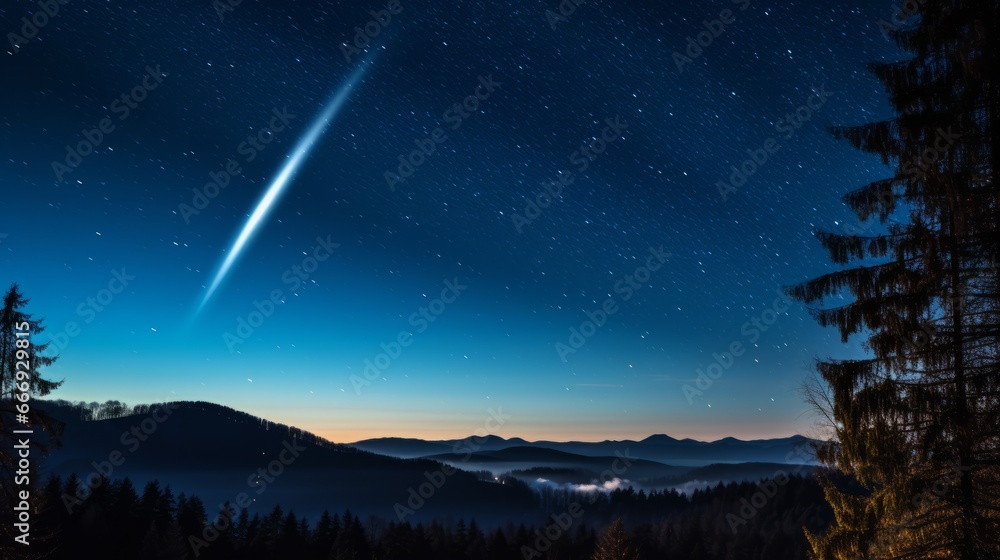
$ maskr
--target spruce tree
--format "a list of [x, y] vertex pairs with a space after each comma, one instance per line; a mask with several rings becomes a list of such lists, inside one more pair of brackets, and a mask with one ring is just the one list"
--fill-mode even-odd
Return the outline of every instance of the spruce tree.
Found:
[[598, 543], [597, 548], [593, 556], [593, 560], [635, 560], [639, 557], [638, 553], [627, 532], [621, 519], [616, 519], [609, 527], [602, 536]]
[[[906, 27], [886, 29], [889, 36], [912, 57], [898, 62], [874, 64], [869, 68], [886, 89], [896, 116], [884, 121], [833, 129], [834, 134], [895, 168], [893, 175], [847, 194], [844, 200], [861, 220], [879, 220], [885, 233], [872, 236], [819, 233], [818, 238], [836, 264], [852, 266], [790, 288], [789, 294], [809, 304], [820, 325], [837, 327], [844, 343], [853, 335], [864, 337], [864, 359], [819, 361], [816, 368], [821, 383], [808, 394], [831, 422], [836, 441], [821, 448], [819, 457], [832, 467], [853, 476], [865, 490], [851, 493], [825, 479], [825, 491], [837, 520], [824, 535], [808, 535], [817, 559], [948, 558], [983, 560], [1000, 557], [998, 541], [1000, 442], [1000, 391], [997, 280], [998, 190], [993, 170], [998, 143], [997, 40], [994, 31], [1000, 27], [997, 3], [983, 0], [927, 0], [918, 4]], [[826, 305], [847, 294], [851, 303], [835, 307]]]
[[[3, 298], [3, 303], [0, 309], [0, 408], [0, 437], [4, 443], [14, 441], [12, 431], [16, 429], [30, 429], [33, 425], [47, 430], [52, 441], [58, 442], [58, 426], [46, 415], [30, 404], [30, 400], [48, 395], [63, 383], [42, 378], [41, 369], [54, 363], [56, 357], [44, 354], [51, 343], [43, 342], [45, 328], [41, 319], [37, 319], [23, 309], [29, 302], [16, 283], [11, 285]], [[6, 444], [0, 447], [3, 454], [0, 458], [0, 468], [4, 477], [9, 476], [10, 459], [7, 455]], [[28, 402], [27, 422], [20, 422], [16, 416], [16, 405], [21, 404], [26, 395]], [[34, 437], [33, 442], [40, 442], [42, 437]]]
[[[43, 452], [51, 445], [59, 443], [61, 425], [35, 406], [34, 399], [45, 396], [62, 384], [42, 378], [41, 369], [53, 363], [55, 358], [44, 354], [49, 345], [41, 335], [45, 330], [41, 320], [35, 318], [24, 310], [29, 301], [21, 292], [17, 284], [13, 284], [4, 295], [0, 315], [0, 508], [0, 556], [14, 558], [14, 551], [6, 549], [14, 543], [13, 506], [21, 502], [18, 492], [26, 490], [25, 475], [32, 487], [40, 482], [36, 479]], [[23, 448], [16, 448], [24, 438], [28, 438], [29, 469], [21, 469], [18, 465]], [[28, 500], [31, 515], [39, 514], [39, 500], [32, 497]], [[42, 545], [41, 540], [52, 536], [35, 534], [31, 539]], [[32, 430], [33, 434], [17, 434], [13, 432]]]

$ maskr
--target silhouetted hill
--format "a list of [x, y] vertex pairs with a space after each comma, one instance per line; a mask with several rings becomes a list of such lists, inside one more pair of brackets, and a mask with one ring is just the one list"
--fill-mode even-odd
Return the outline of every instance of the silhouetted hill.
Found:
[[[42, 475], [76, 473], [82, 480], [101, 470], [113, 478], [129, 476], [139, 489], [151, 478], [172, 486], [175, 492], [197, 492], [214, 515], [216, 506], [245, 492], [255, 501], [250, 510], [265, 513], [279, 503], [294, 507], [297, 513], [314, 516], [326, 509], [333, 511], [348, 508], [359, 514], [375, 513], [395, 520], [394, 503], [406, 503], [410, 490], [428, 481], [424, 473], [438, 471], [442, 464], [424, 459], [406, 460], [362, 451], [349, 446], [334, 444], [307, 432], [262, 419], [222, 406], [204, 402], [169, 402], [160, 413], [133, 414], [104, 420], [86, 421], [67, 403], [36, 401], [37, 406], [65, 424], [61, 448], [54, 450], [41, 466]], [[441, 517], [470, 509], [476, 504], [489, 503], [492, 507], [480, 517], [522, 515], [532, 507], [534, 496], [527, 488], [482, 481], [469, 472], [461, 471], [445, 477], [445, 481], [414, 517]], [[271, 481], [257, 478], [258, 470], [271, 468]]]
[[[807, 441], [799, 436], [774, 440], [744, 441], [728, 438], [714, 442], [679, 440], [660, 434], [638, 441], [570, 442], [533, 442], [489, 436], [474, 439], [433, 441], [398, 438], [377, 439], [350, 445], [336, 444], [299, 429], [265, 420], [227, 407], [205, 402], [179, 402], [149, 407], [103, 407], [97, 413], [63, 401], [38, 401], [35, 405], [65, 424], [62, 447], [55, 450], [40, 466], [40, 475], [76, 473], [81, 479], [96, 481], [101, 473], [113, 478], [130, 477], [137, 488], [154, 479], [171, 485], [176, 493], [197, 493], [210, 505], [208, 514], [213, 516], [219, 503], [237, 501], [242, 493], [253, 499], [250, 510], [264, 513], [280, 503], [293, 507], [299, 515], [316, 516], [325, 509], [378, 514], [388, 519], [396, 518], [395, 504], [406, 504], [429, 477], [443, 482], [410, 519], [444, 518], [474, 511], [482, 523], [500, 522], [537, 514], [537, 496], [524, 484], [468, 472], [478, 470], [515, 474], [514, 478], [533, 485], [541, 478], [556, 484], [587, 484], [619, 477], [646, 488], [732, 481], [751, 481], [795, 468], [784, 461], [789, 451]], [[399, 458], [374, 450], [427, 454], [420, 458]], [[444, 462], [462, 470], [448, 476], [438, 475]], [[682, 464], [666, 463], [657, 457], [673, 457]], [[762, 456], [777, 460], [753, 460]]]
[[[679, 475], [691, 469], [687, 467], [678, 467], [640, 459], [629, 458], [625, 460], [615, 456], [601, 457], [589, 457], [553, 449], [519, 446], [490, 452], [456, 454], [452, 453], [436, 455], [427, 458], [453, 465], [496, 472], [515, 471], [525, 471], [538, 468], [559, 469], [565, 476], [560, 478], [560, 482], [588, 484], [597, 479], [621, 478], [636, 481], [647, 479]], [[530, 478], [519, 477], [525, 480], [534, 480]]]
[[401, 458], [411, 458], [426, 457], [438, 454], [449, 453], [465, 453], [469, 450], [480, 452], [499, 450], [514, 446], [537, 446], [520, 438], [507, 439], [492, 435], [472, 436], [462, 439], [431, 441], [413, 438], [403, 438], [393, 437], [370, 439], [356, 442], [349, 445], [358, 449]]

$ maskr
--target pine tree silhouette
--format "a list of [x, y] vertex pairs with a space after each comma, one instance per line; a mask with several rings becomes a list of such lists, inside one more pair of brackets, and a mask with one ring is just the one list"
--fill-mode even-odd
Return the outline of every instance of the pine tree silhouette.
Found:
[[[836, 136], [896, 167], [894, 175], [847, 194], [844, 200], [861, 220], [879, 220], [886, 233], [870, 236], [819, 233], [818, 238], [836, 264], [854, 266], [790, 288], [791, 296], [813, 305], [813, 313], [821, 325], [837, 327], [844, 342], [854, 335], [864, 336], [868, 358], [853, 360], [825, 360], [817, 363], [818, 383], [807, 388], [808, 397], [828, 419], [837, 441], [820, 449], [819, 457], [831, 467], [856, 477], [864, 491], [846, 491], [826, 479], [826, 494], [837, 524], [823, 535], [809, 534], [813, 550], [819, 560], [850, 558], [948, 558], [983, 560], [1000, 557], [997, 531], [1000, 508], [998, 430], [1000, 382], [997, 351], [1000, 341], [997, 271], [998, 199], [994, 162], [1000, 142], [996, 30], [1000, 24], [998, 3], [984, 0], [927, 0], [918, 2], [906, 28], [884, 30], [913, 59], [871, 65], [870, 70], [884, 85], [897, 116], [888, 120], [832, 130]], [[818, 307], [848, 294], [854, 301], [837, 307]]]
[[620, 518], [613, 522], [601, 537], [598, 543], [597, 548], [593, 556], [593, 560], [637, 560], [639, 555], [630, 538]]

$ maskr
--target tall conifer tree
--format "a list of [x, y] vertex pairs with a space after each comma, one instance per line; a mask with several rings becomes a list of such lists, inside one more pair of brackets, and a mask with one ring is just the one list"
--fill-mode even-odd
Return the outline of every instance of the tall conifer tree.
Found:
[[[906, 4], [915, 10], [905, 27], [885, 31], [912, 58], [869, 67], [887, 91], [896, 116], [884, 121], [834, 129], [834, 134], [895, 168], [895, 174], [845, 195], [845, 201], [861, 220], [880, 219], [886, 233], [872, 236], [818, 234], [834, 263], [852, 266], [790, 288], [790, 295], [811, 304], [820, 325], [837, 327], [845, 343], [852, 334], [865, 337], [866, 359], [820, 361], [817, 366], [837, 442], [820, 450], [826, 463], [855, 477], [867, 491], [860, 495], [843, 491], [827, 481], [827, 497], [837, 515], [834, 527], [823, 535], [808, 535], [819, 559], [894, 558], [954, 558], [972, 560], [1000, 558], [998, 539], [1000, 511], [1000, 390], [997, 281], [998, 193], [993, 163], [998, 152], [997, 31], [1000, 27], [997, 2], [982, 0], [925, 0]], [[852, 302], [836, 308], [824, 305], [848, 293]], [[813, 402], [825, 402], [814, 391]]]
[[[0, 509], [0, 556], [14, 558], [15, 552], [3, 549], [13, 541], [13, 505], [20, 502], [19, 492], [27, 489], [21, 482], [25, 476], [31, 485], [41, 485], [37, 477], [40, 464], [38, 451], [43, 451], [50, 442], [58, 443], [61, 427], [33, 405], [32, 399], [47, 395], [61, 384], [42, 377], [41, 368], [52, 364], [56, 359], [44, 354], [48, 344], [40, 334], [45, 330], [42, 321], [23, 310], [29, 302], [17, 285], [13, 284], [4, 295], [0, 311]], [[28, 439], [29, 469], [20, 469], [19, 462], [25, 450], [16, 447], [26, 436], [13, 431], [34, 430]], [[31, 514], [37, 514], [39, 500], [34, 498], [28, 501], [32, 507]], [[52, 535], [35, 535], [31, 538], [34, 543]]]

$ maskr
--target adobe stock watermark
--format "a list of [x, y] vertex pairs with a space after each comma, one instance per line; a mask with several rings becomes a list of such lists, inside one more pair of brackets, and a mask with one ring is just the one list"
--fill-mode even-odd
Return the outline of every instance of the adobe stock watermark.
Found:
[[705, 367], [696, 369], [695, 387], [688, 384], [682, 385], [682, 390], [689, 404], [693, 406], [695, 397], [700, 397], [711, 388], [715, 381], [722, 377], [723, 373], [732, 367], [738, 357], [745, 355], [744, 340], [749, 344], [756, 344], [767, 330], [776, 322], [778, 317], [791, 307], [793, 301], [780, 289], [776, 289], [778, 297], [772, 302], [771, 306], [744, 323], [741, 327], [741, 338], [733, 340], [721, 354], [717, 353], [712, 353], [713, 361]]
[[37, 8], [33, 14], [21, 18], [20, 34], [13, 32], [7, 33], [7, 38], [15, 55], [33, 39], [37, 37], [41, 30], [47, 26], [60, 12], [60, 6], [65, 6], [70, 0], [37, 0]]
[[[620, 310], [618, 299], [610, 295], [596, 310], [584, 312], [587, 318], [577, 327], [571, 327], [569, 336], [566, 343], [560, 342], [556, 343], [555, 350], [563, 364], [568, 362], [568, 356], [574, 354], [586, 344], [587, 340], [593, 337], [609, 318]], [[649, 252], [644, 265], [637, 268], [630, 274], [624, 276], [613, 285], [614, 293], [618, 295], [622, 303], [629, 301], [637, 291], [650, 281], [653, 273], [659, 270], [668, 259], [672, 257], [672, 253], [664, 250], [662, 245], [658, 248], [649, 247]]]
[[[199, 557], [202, 549], [207, 547], [219, 538], [222, 532], [232, 527], [235, 518], [239, 515], [239, 511], [250, 506], [255, 499], [247, 492], [240, 492], [232, 502], [227, 502], [219, 505], [219, 513], [215, 520], [204, 528], [200, 536], [188, 535], [188, 543], [195, 557]], [[307, 447], [298, 445], [298, 440], [289, 441], [285, 440], [277, 458], [271, 461], [264, 467], [250, 474], [247, 479], [247, 486], [257, 495], [263, 494], [272, 483], [285, 472], [285, 468], [293, 464]]]
[[957, 464], [953, 461], [948, 461], [945, 466], [950, 470], [940, 477], [933, 481], [931, 485], [923, 489], [923, 491], [915, 495], [912, 500], [912, 504], [917, 507], [927, 506], [944, 498], [948, 493], [949, 489], [958, 486], [963, 472], [971, 471], [973, 467]]
[[565, 512], [550, 515], [552, 520], [544, 529], [535, 530], [535, 538], [531, 547], [522, 544], [520, 551], [523, 559], [528, 560], [532, 558], [543, 558], [555, 542], [565, 534], [579, 520], [583, 517], [585, 510], [577, 500], [568, 505]]
[[415, 335], [424, 333], [445, 311], [447, 305], [454, 303], [469, 286], [460, 283], [456, 276], [453, 280], [445, 280], [439, 297], [432, 300], [425, 306], [421, 306], [408, 317], [408, 324], [416, 329], [413, 333], [409, 331], [400, 331], [392, 342], [380, 344], [382, 351], [372, 359], [365, 359], [362, 375], [352, 374], [349, 379], [354, 389], [356, 394], [360, 395], [363, 387], [370, 386], [374, 380], [379, 378], [401, 355], [404, 349], [413, 344]]
[[[434, 471], [424, 471], [426, 481], [419, 484], [417, 488], [409, 487], [408, 494], [405, 504], [399, 502], [395, 503], [393, 508], [398, 520], [402, 522], [424, 506], [449, 479], [458, 469], [450, 465], [442, 463], [442, 467]], [[489, 415], [483, 424], [473, 435], [454, 443], [452, 451], [456, 454], [465, 453], [459, 462], [465, 463], [480, 449], [486, 437], [493, 434], [513, 416], [502, 413], [502, 407], [497, 407], [496, 412], [491, 408], [487, 411]]]
[[155, 407], [138, 425], [134, 425], [120, 435], [120, 444], [126, 448], [126, 453], [119, 449], [115, 449], [110, 452], [105, 460], [92, 462], [93, 471], [83, 479], [73, 495], [63, 492], [61, 499], [68, 514], [73, 514], [75, 508], [81, 506], [94, 490], [100, 487], [104, 480], [110, 480], [116, 468], [124, 464], [127, 458], [127, 454], [135, 453], [148, 438], [157, 431], [159, 425], [167, 421], [171, 415], [180, 406], [175, 403], [165, 403]]
[[353, 44], [346, 41], [341, 44], [341, 49], [346, 62], [350, 63], [353, 56], [361, 54], [381, 32], [391, 24], [394, 15], [400, 14], [404, 9], [398, 0], [389, 0], [385, 7], [378, 11], [369, 11], [371, 18], [364, 26], [354, 27], [355, 34], [353, 38]]
[[[447, 141], [449, 137], [443, 127], [438, 126], [427, 137], [414, 139], [415, 148], [407, 154], [400, 154], [397, 158], [398, 164], [395, 172], [386, 169], [383, 176], [390, 191], [395, 193], [396, 185], [409, 179], [428, 158], [437, 152], [439, 145]], [[459, 130], [464, 121], [478, 112], [481, 103], [487, 101], [502, 84], [493, 80], [493, 74], [478, 77], [479, 83], [475, 88], [473, 94], [466, 97], [463, 101], [453, 104], [442, 113], [442, 121], [453, 131]]]
[[[224, 342], [231, 353], [236, 353], [238, 345], [245, 343], [264, 322], [274, 314], [277, 306], [284, 301], [286, 294], [285, 290], [281, 288], [275, 288], [270, 293], [267, 299], [260, 301], [255, 299], [251, 305], [255, 308], [245, 316], [237, 316], [235, 334], [226, 331], [222, 336]], [[335, 250], [341, 244], [332, 242], [330, 234], [325, 239], [320, 237], [315, 238], [317, 243], [309, 254], [283, 272], [281, 276], [282, 285], [291, 293], [298, 291], [311, 277], [318, 269], [320, 264], [329, 259]]]
[[[563, 188], [573, 183], [575, 179], [573, 171], [559, 170], [557, 174], [557, 179], [542, 183], [543, 189], [531, 197], [526, 197], [527, 201], [523, 213], [515, 212], [511, 214], [511, 220], [517, 233], [523, 233], [524, 226], [529, 225], [541, 216], [543, 211], [549, 208], [556, 200], [560, 200]], [[567, 158], [579, 174], [585, 172], [595, 160], [607, 151], [608, 147], [620, 139], [624, 138], [624, 133], [629, 125], [621, 121], [620, 116], [605, 119], [606, 125], [598, 135], [583, 141], [577, 150], [573, 151]]]
[[243, 0], [213, 0], [212, 6], [220, 22], [224, 22], [225, 15], [230, 12], [232, 12], [243, 3]]
[[902, 165], [900, 170], [905, 174], [916, 177], [925, 172], [938, 162], [943, 155], [947, 153], [956, 142], [962, 137], [962, 133], [956, 133], [952, 131], [953, 126], [949, 126], [947, 130], [940, 128], [936, 129], [936, 134], [933, 145], [930, 145], [921, 152], [920, 156], [907, 161]]
[[748, 498], [740, 498], [740, 507], [736, 514], [727, 512], [726, 519], [734, 535], [763, 509], [777, 494], [780, 488], [788, 484], [791, 475], [796, 475], [803, 471], [807, 463], [815, 459], [809, 443], [798, 443], [785, 457], [786, 463], [795, 465], [790, 474], [783, 469], [778, 470], [769, 478], [760, 482], [756, 491]]
[[[235, 177], [241, 175], [243, 170], [239, 162], [234, 158], [228, 158], [221, 171], [212, 171], [208, 173], [210, 181], [201, 188], [192, 188], [193, 193], [190, 204], [182, 203], [178, 205], [178, 211], [186, 224], [190, 224], [191, 217], [198, 215], [228, 186]], [[272, 115], [268, 123], [253, 134], [249, 135], [236, 146], [236, 153], [247, 163], [253, 162], [266, 146], [273, 142], [279, 133], [284, 131], [297, 116], [288, 112], [287, 107], [272, 109]]]
[[902, 26], [905, 26], [910, 18], [917, 14], [922, 6], [926, 3], [926, 0], [906, 0], [893, 6], [893, 11], [889, 22], [884, 19], [880, 19], [877, 23], [878, 28], [885, 39], [891, 41], [892, 39], [890, 32], [898, 32]]
[[734, 193], [746, 184], [751, 177], [757, 173], [782, 146], [778, 139], [790, 140], [801, 127], [805, 125], [833, 94], [825, 90], [825, 84], [818, 87], [813, 86], [812, 93], [803, 104], [779, 118], [774, 127], [778, 135], [767, 138], [758, 148], [747, 148], [748, 158], [737, 166], [731, 165], [728, 181], [717, 181], [715, 185], [724, 202], [728, 201], [728, 195]]
[[[90, 324], [97, 318], [98, 314], [102, 312], [135, 280], [135, 276], [127, 273], [125, 267], [111, 271], [111, 276], [106, 285], [93, 295], [86, 298], [75, 307], [76, 314], [82, 321], [82, 325]], [[62, 330], [52, 335], [50, 343], [50, 348], [60, 351], [66, 348], [72, 339], [82, 334], [81, 325], [75, 320], [70, 320], [65, 323]]]
[[545, 10], [545, 18], [552, 30], [557, 30], [557, 24], [566, 21], [576, 12], [577, 8], [586, 3], [588, 0], [562, 0], [556, 8], [557, 11], [550, 9]]
[[[58, 182], [62, 182], [67, 174], [71, 173], [82, 163], [83, 159], [92, 154], [103, 143], [107, 136], [116, 131], [116, 125], [111, 118], [106, 116], [96, 126], [81, 131], [82, 139], [74, 145], [66, 145], [66, 155], [63, 162], [52, 160], [51, 167]], [[118, 116], [118, 121], [124, 121], [131, 115], [131, 111], [137, 109], [142, 102], [147, 99], [150, 92], [156, 89], [169, 74], [161, 70], [159, 64], [155, 67], [147, 66], [141, 83], [112, 101], [109, 105], [112, 113]]]
[[[926, 174], [931, 167], [937, 163], [962, 137], [962, 133], [953, 132], [953, 126], [949, 126], [947, 129], [937, 128], [933, 144], [926, 147], [919, 155], [909, 159], [899, 165], [899, 172], [917, 179], [922, 173]], [[896, 196], [891, 183], [887, 183], [885, 187], [879, 191], [878, 196], [880, 202], [887, 207], [895, 200]]]
[[[522, 557], [527, 560], [533, 558], [542, 558], [557, 540], [569, 530], [575, 522], [582, 518], [585, 512], [578, 500], [569, 504], [565, 512], [551, 515], [552, 521], [541, 530], [535, 530], [535, 540], [531, 543], [533, 546], [522, 545], [520, 550]], [[626, 447], [624, 454], [616, 450], [615, 454], [616, 458], [608, 469], [603, 470], [598, 480], [594, 481], [594, 490], [590, 491], [590, 503], [596, 503], [598, 488], [604, 488], [607, 483], [620, 479], [631, 466], [635, 458], [629, 456], [629, 451]]]
[[[709, 48], [718, 38], [726, 32], [728, 26], [733, 24], [736, 19], [735, 13], [730, 9], [726, 8], [721, 11], [716, 19], [702, 21], [703, 30], [692, 36], [686, 37], [686, 47], [683, 53], [676, 51], [671, 55], [679, 74], [685, 71], [685, 65], [689, 65], [703, 54], [705, 49]], [[731, 0], [732, 5], [738, 5], [740, 11], [745, 11], [750, 5], [750, 0]]]

